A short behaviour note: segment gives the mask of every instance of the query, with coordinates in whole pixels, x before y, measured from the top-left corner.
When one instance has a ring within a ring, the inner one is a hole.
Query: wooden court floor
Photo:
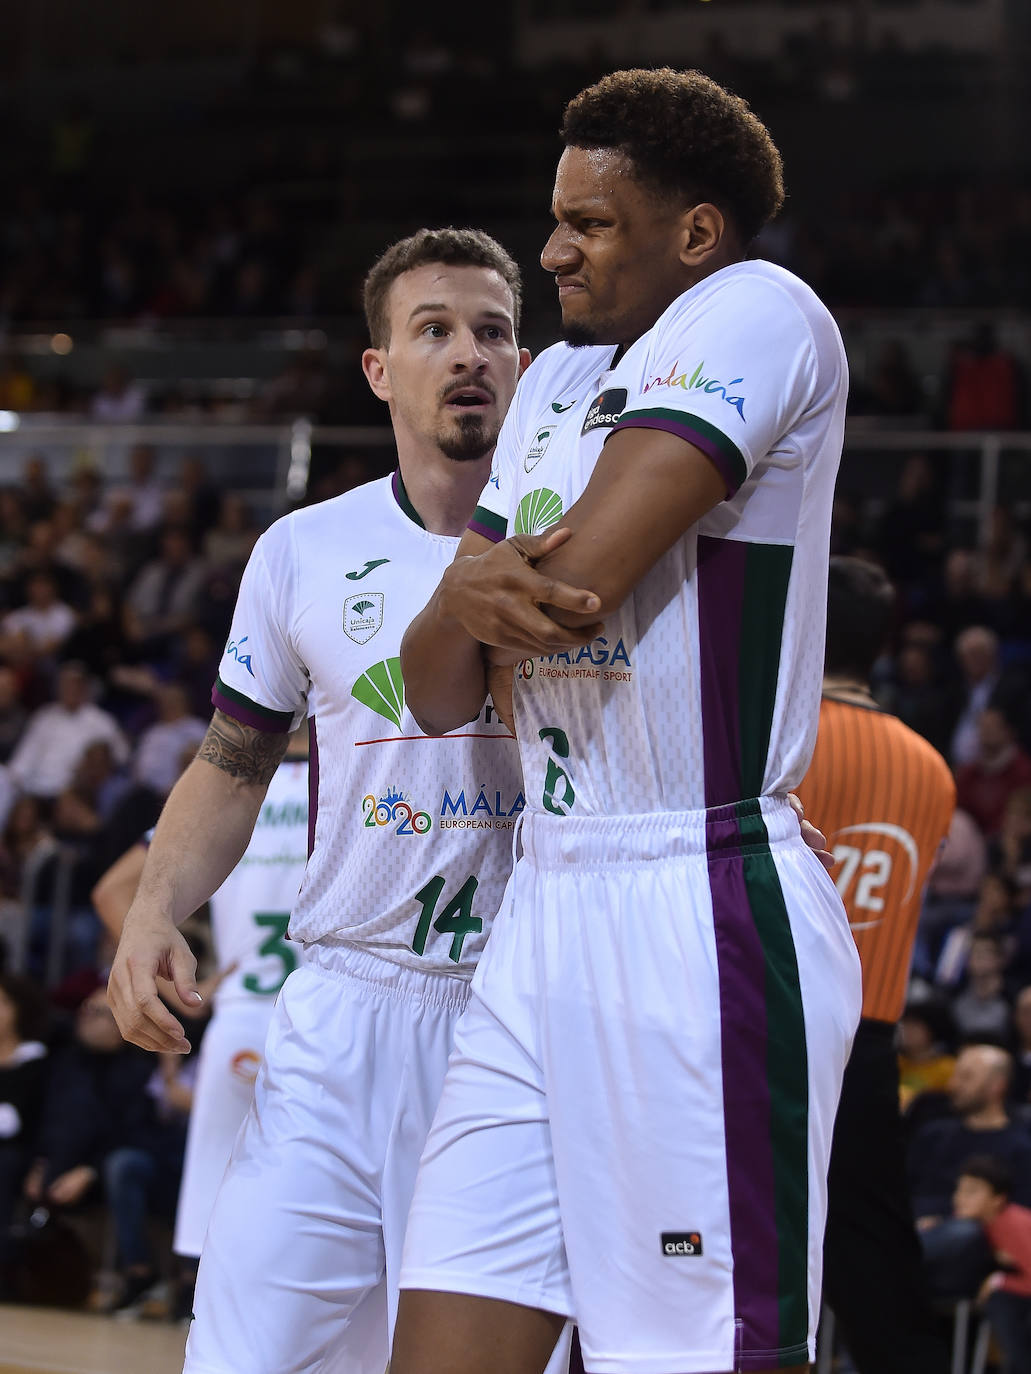
[[[181,1374],[186,1329],[159,1322],[125,1322],[98,1315],[46,1309],[0,1305],[0,1374]]]

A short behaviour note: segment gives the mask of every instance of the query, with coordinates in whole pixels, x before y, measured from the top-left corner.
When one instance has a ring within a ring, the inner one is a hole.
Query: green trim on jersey
[[[394,489],[398,504],[405,515],[422,529],[426,528],[423,520],[412,503],[405,486],[399,466],[395,471],[396,480]]]
[[[762,948],[765,965],[767,1069],[770,1098],[770,1134],[778,1256],[778,1309],[781,1350],[793,1350],[804,1345],[808,1330],[808,1060],[805,1023],[796,955],[785,901],[762,814],[752,801],[736,806],[743,851],[742,863],[749,908]],[[765,845],[765,849],[749,850],[749,844]]]
[[[740,450],[724,432],[703,418],[688,411],[660,407],[629,410],[622,414],[615,428],[622,429],[639,425],[648,426],[657,424],[663,427],[671,426],[691,442],[691,430],[703,441],[699,446],[705,451],[708,445],[714,447],[722,456],[729,466],[734,479],[734,490],[744,482],[748,474],[746,462]]]
[[[507,536],[507,521],[505,517],[499,515],[487,508],[478,505],[471,520],[470,525],[480,525],[497,534],[501,540]]]
[[[260,704],[224,682],[220,675],[216,677],[215,690],[227,699],[273,725],[291,729],[295,715],[289,711],[278,711]]]
[[[754,798],[762,793],[776,701],[787,596],[794,551],[794,546],[750,543],[746,547],[738,672],[741,795]]]

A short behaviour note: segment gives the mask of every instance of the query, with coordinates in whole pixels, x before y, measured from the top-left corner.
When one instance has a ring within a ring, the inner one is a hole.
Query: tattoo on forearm
[[[282,734],[272,734],[243,725],[217,710],[198,752],[198,757],[245,783],[265,785],[270,781],[286,751],[289,736]]]

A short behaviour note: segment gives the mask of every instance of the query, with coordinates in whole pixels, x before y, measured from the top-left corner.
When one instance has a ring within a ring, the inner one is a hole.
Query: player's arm
[[[288,735],[249,728],[217,709],[197,756],[178,780],[164,807],[142,868],[138,887],[128,911],[110,975],[108,998],[123,1037],[147,1049],[186,1052],[189,1047],[181,1024],[162,1003],[157,992],[157,977],[168,978],[182,1002],[197,1005],[202,1000],[195,983],[196,962],[177,926],[213,894],[243,856],[270,781],[286,749]]]
[[[664,430],[629,428],[615,432],[605,444],[586,489],[561,522],[571,531],[569,540],[540,557],[538,571],[592,590],[600,600],[600,611],[590,618],[605,617],[618,609],[637,584],[682,535],[728,496],[726,479],[708,455],[681,437]],[[585,624],[589,617],[560,605],[545,606],[546,613],[560,624],[575,627]]]
[[[515,661],[588,643],[601,630],[592,611],[597,599],[589,592],[537,571],[538,562],[570,536],[563,527],[538,536],[520,535],[496,544],[474,531],[465,532],[453,561],[424,610],[412,621],[402,643],[401,660],[407,702],[421,729],[430,734],[445,733],[477,717],[487,694],[487,671],[482,646],[503,646]],[[565,628],[541,608],[548,604],[579,620],[576,629]]]

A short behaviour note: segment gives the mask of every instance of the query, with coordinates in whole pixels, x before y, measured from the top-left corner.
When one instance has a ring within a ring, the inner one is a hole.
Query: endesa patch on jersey
[[[612,388],[602,392],[592,403],[583,424],[581,435],[585,435],[599,428],[611,428],[618,422],[627,403],[628,393],[627,388]]]

